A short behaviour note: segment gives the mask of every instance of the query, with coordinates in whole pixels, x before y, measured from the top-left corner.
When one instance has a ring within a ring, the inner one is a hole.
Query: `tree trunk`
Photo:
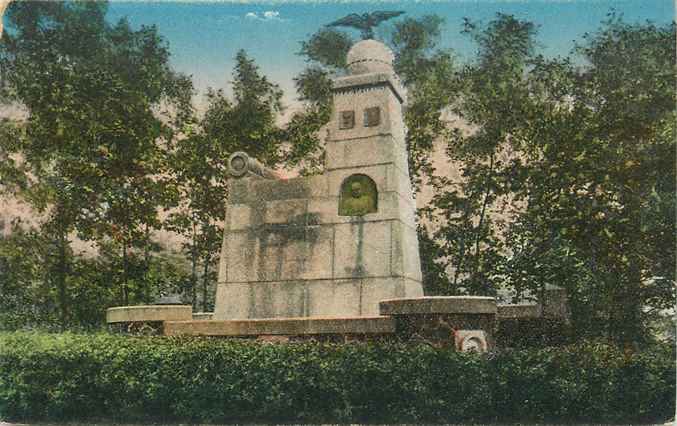
[[[128,262],[127,243],[126,238],[123,242],[122,249],[123,274],[121,282],[121,287],[122,305],[127,306],[129,301],[128,294],[127,282],[128,276]]]
[[[194,309],[197,307],[197,297],[196,293],[197,279],[197,264],[198,260],[197,249],[197,237],[195,221],[193,221],[192,230],[191,262],[191,303]]]
[[[56,282],[59,296],[60,318],[60,325],[62,330],[67,329],[68,317],[68,305],[66,283],[66,278],[68,269],[67,248],[68,241],[66,234],[66,227],[59,212],[57,217],[58,223],[57,248],[58,252]]]
[[[489,175],[487,179],[483,202],[480,214],[480,217],[478,225],[476,229],[475,254],[475,259],[473,271],[473,275],[476,276],[478,272],[480,263],[480,258],[479,254],[480,250],[481,236],[482,228],[483,228],[487,210],[493,172],[494,162],[494,153],[490,154]]]
[[[209,280],[208,273],[209,273],[210,257],[206,255],[203,261],[204,263],[203,275],[202,290],[202,311],[206,313],[208,308],[207,303],[208,284]]]

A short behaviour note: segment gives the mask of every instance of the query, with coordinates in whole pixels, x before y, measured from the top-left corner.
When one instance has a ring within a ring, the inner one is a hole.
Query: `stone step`
[[[165,321],[164,326],[164,334],[168,336],[190,335],[195,336],[253,336],[284,335],[293,336],[339,334],[352,335],[379,335],[395,333],[395,320],[387,316],[374,316],[370,317],[323,317],[289,318],[252,319],[232,320],[202,320],[180,321]]]

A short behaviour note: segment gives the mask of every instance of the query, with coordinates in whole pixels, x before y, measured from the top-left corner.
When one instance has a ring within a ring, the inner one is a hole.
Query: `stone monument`
[[[113,330],[125,332],[152,330],[157,334],[246,338],[278,342],[312,339],[339,341],[392,339],[452,346],[461,351],[486,351],[495,346],[498,316],[509,326],[520,328],[523,321],[539,322],[546,316],[561,318],[565,314],[560,295],[545,310],[538,306],[497,306],[494,297],[462,296],[427,297],[423,295],[417,234],[415,228],[415,208],[408,171],[402,108],[406,97],[392,68],[393,54],[386,46],[374,40],[364,40],[351,47],[347,58],[349,75],[333,80],[333,115],[328,127],[326,173],[317,176],[283,179],[243,152],[234,153],[228,160],[232,177],[227,208],[214,313],[193,313],[191,305],[179,305],[177,300],[166,300],[154,305],[112,307],[107,310],[107,321]]]
[[[379,302],[386,299],[407,298],[423,296],[414,203],[408,170],[402,109],[405,95],[393,70],[393,54],[385,45],[374,40],[364,40],[351,47],[347,58],[349,75],[333,80],[333,116],[328,126],[326,172],[321,175],[283,180],[243,153],[233,154],[229,164],[233,177],[227,209],[214,316],[215,320],[322,317],[366,317],[379,315]]]

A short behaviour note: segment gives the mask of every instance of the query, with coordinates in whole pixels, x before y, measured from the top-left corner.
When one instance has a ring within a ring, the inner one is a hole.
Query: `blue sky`
[[[352,12],[362,13],[377,10],[404,10],[407,16],[415,17],[433,13],[442,16],[446,21],[441,41],[441,46],[452,49],[462,58],[471,56],[474,48],[460,32],[464,17],[487,22],[498,12],[513,14],[522,19],[528,19],[540,26],[538,38],[544,54],[551,56],[567,53],[585,32],[595,31],[611,8],[622,12],[626,20],[632,22],[650,20],[661,24],[674,20],[674,4],[672,0],[549,0],[510,1],[468,0],[429,1],[315,1],[311,0],[251,2],[245,0],[231,1],[159,1],[153,2],[112,0],[107,17],[114,22],[126,15],[133,27],[155,24],[169,43],[174,67],[178,70],[191,75],[199,92],[204,92],[207,87],[228,88],[235,54],[240,48],[244,49],[256,60],[262,71],[285,90],[287,103],[293,102],[295,96],[292,79],[304,66],[303,59],[297,55],[301,42],[323,25]]]

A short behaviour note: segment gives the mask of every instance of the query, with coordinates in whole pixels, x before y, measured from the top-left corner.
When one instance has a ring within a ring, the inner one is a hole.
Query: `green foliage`
[[[299,54],[306,57],[310,61],[315,61],[325,66],[337,69],[345,69],[347,64],[346,61],[346,56],[350,48],[355,43],[346,33],[329,28],[322,28],[311,36],[309,40],[301,42],[301,49]]]
[[[227,193],[228,173],[227,160],[233,152],[244,151],[267,164],[273,166],[278,164],[282,155],[282,132],[275,122],[282,110],[282,93],[278,86],[262,75],[253,60],[243,50],[236,54],[236,63],[233,73],[233,98],[229,99],[222,91],[208,90],[207,95],[207,108],[203,116],[198,118],[188,110],[190,120],[186,122],[181,136],[174,145],[170,158],[171,183],[176,189],[177,208],[171,213],[164,224],[166,228],[182,235],[185,239],[183,249],[190,259],[190,285],[183,290],[196,308],[200,298],[202,311],[210,311],[216,280],[216,265],[221,245]],[[198,288],[202,291],[198,298]]]
[[[470,127],[439,134],[448,140],[448,155],[460,168],[461,182],[437,175],[430,179],[437,193],[424,212],[436,223],[434,237],[441,249],[439,255],[449,269],[454,287],[476,294],[491,294],[502,285],[514,290],[517,295],[539,296],[545,285],[552,284],[566,288],[571,302],[572,320],[578,336],[603,336],[630,345],[644,340],[651,323],[660,311],[674,305],[675,201],[675,91],[675,25],[628,24],[612,13],[596,33],[586,35],[574,52],[579,57],[547,59],[537,54],[534,24],[501,14],[484,26],[467,20],[464,32],[478,45],[477,59],[448,76],[456,78],[461,91],[448,107]]]
[[[74,234],[109,250],[114,246],[123,267],[114,277],[121,303],[137,302],[130,297],[133,252],[143,251],[142,259],[149,259],[151,231],[160,227],[158,209],[171,203],[171,193],[162,178],[166,173],[166,144],[181,121],[191,96],[191,82],[170,69],[168,48],[153,26],[133,31],[124,19],[112,26],[105,21],[106,2],[61,2],[39,3],[12,2],[7,9],[7,30],[0,41],[0,72],[2,76],[3,102],[14,102],[26,110],[28,117],[8,139],[0,139],[1,157],[20,158],[11,169],[3,167],[3,190],[10,191],[46,217],[39,229],[50,245],[50,253],[44,265],[53,289],[57,291],[63,326],[69,322],[69,306],[68,282],[77,266],[72,263],[71,240]]]
[[[506,351],[483,356],[418,345],[376,343],[343,345],[311,343],[275,344],[230,340],[155,338],[128,338],[103,334],[95,335],[13,333],[0,335],[0,417],[10,419],[90,420],[93,416],[118,421],[142,420],[208,422],[350,422],[403,423],[477,421],[483,422],[508,421],[640,422],[663,421],[674,413],[675,372],[674,348],[657,346],[635,355],[626,355],[612,347],[593,343],[559,348]]]
[[[62,328],[75,329],[98,329],[104,325],[105,309],[116,304],[120,297],[119,289],[114,280],[121,272],[123,265],[115,250],[102,250],[98,256],[88,256],[78,255],[69,250],[67,254],[69,269],[65,279],[63,295],[54,282],[54,275],[45,265],[51,265],[54,252],[50,239],[43,233],[17,222],[8,236],[0,238],[0,329],[13,330],[25,328],[56,329]],[[166,254],[153,254],[147,259],[132,253],[128,260],[128,290],[131,298],[139,303],[150,303],[160,295],[185,290],[189,281],[182,259]]]

